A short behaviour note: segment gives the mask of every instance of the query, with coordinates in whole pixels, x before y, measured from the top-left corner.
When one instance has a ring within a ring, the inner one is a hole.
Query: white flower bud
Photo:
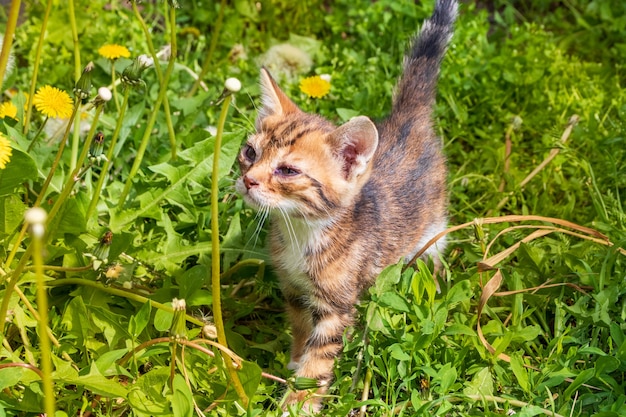
[[[137,59],[141,65],[146,68],[154,65],[154,61],[153,58],[145,54],[139,55]]]
[[[45,223],[47,216],[47,212],[43,208],[39,207],[33,207],[25,212],[24,218],[26,222],[32,225]]]
[[[209,338],[210,339],[216,339],[217,337],[217,331],[215,326],[210,324],[207,324],[203,326],[202,331],[205,337]]]
[[[330,74],[322,74],[321,73],[320,78],[324,80],[324,81],[331,82],[331,78],[332,78]]]
[[[224,85],[227,90],[234,93],[240,91],[241,87],[241,83],[237,78],[233,78],[231,77],[226,80]]]
[[[102,100],[106,102],[110,101],[112,98],[112,94],[111,90],[106,87],[100,87],[98,90],[98,95],[100,98]]]
[[[186,303],[184,299],[180,299],[174,298],[172,301],[172,308],[176,311],[185,311],[186,307]]]

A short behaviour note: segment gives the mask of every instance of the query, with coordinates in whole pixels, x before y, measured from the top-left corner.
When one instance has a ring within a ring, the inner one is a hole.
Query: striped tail
[[[430,107],[435,97],[436,88],[440,65],[442,61],[453,33],[453,28],[458,12],[458,4],[456,0],[437,0],[433,14],[429,19],[425,21],[419,33],[414,40],[405,58],[404,71],[398,84],[393,106],[392,115],[397,112],[405,113],[416,107],[422,108],[426,106]]]

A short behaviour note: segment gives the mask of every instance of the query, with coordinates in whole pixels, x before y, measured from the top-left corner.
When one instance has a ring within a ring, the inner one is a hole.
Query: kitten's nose
[[[252,178],[246,175],[243,177],[243,181],[247,190],[248,190],[252,187],[258,185],[258,183]]]

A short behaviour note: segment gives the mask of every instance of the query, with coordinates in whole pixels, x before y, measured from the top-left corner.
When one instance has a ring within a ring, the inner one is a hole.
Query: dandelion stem
[[[40,127],[31,141],[27,149],[27,153],[30,153],[41,133],[43,130],[49,119],[47,115]],[[33,106],[28,106],[29,110]]]
[[[164,75],[160,66],[158,58],[152,40],[150,31],[138,9],[135,0],[131,4],[136,17],[138,20],[146,38],[148,49],[153,60],[156,74],[162,91],[166,89],[169,76],[164,80]],[[172,159],[176,159],[176,150],[175,146],[176,142],[170,110],[168,97],[166,95],[163,99],[163,103],[167,128],[169,136],[170,144],[175,144],[172,148]],[[176,60],[176,35],[175,30],[176,26],[175,17],[175,9],[170,6],[170,11],[171,51],[168,66]]]
[[[98,105],[96,108],[96,112],[89,132],[86,140],[85,140],[81,154],[78,160],[79,164],[74,168],[68,177],[61,193],[55,202],[48,215],[49,234],[53,234],[56,224],[51,222],[71,192],[75,183],[77,182],[77,178],[90,147],[91,142],[94,136],[99,117],[103,109],[104,105]]]
[[[45,12],[42,21],[39,38],[33,63],[33,73],[31,77],[31,83],[29,93],[29,100],[34,97],[38,75],[38,73],[46,30],[48,21],[52,6],[52,0],[48,0]],[[31,107],[27,101],[26,106],[26,114],[25,114],[23,131],[25,135],[28,133],[32,111],[32,105]],[[35,136],[37,137],[40,132]]]
[[[70,117],[68,121],[64,135],[60,142],[59,149],[51,167],[47,177],[43,184],[38,196],[35,202],[34,206],[39,206],[46,194],[47,189],[51,181],[62,156],[72,124],[71,123],[77,113],[78,109],[80,105],[80,98],[75,98],[74,106]]]
[[[80,79],[82,66],[81,65],[79,40],[76,22],[75,13],[74,0],[68,0],[68,11],[72,35],[74,50],[74,62],[75,80],[78,81]],[[70,163],[70,170],[72,170],[76,167],[79,143],[80,139],[79,135],[80,129],[79,119],[76,112],[69,120],[70,126],[73,119],[74,123],[74,129],[72,141],[72,149]]]
[[[36,295],[39,314],[38,326],[40,341],[40,365],[42,373],[44,404],[46,415],[54,417],[56,408],[54,390],[54,382],[52,376],[51,343],[48,333],[48,301],[43,268],[43,234],[36,233],[32,233],[33,255],[33,259],[35,268],[36,284]],[[17,281],[17,276],[12,277]]]
[[[2,48],[0,54],[0,91],[4,91],[3,86],[4,78],[9,57],[13,41],[14,34],[18,19],[21,0],[12,0],[4,37]]]
[[[2,329],[0,333],[3,338],[5,334],[3,329],[5,324],[9,304],[12,293],[23,270],[33,251],[33,246],[29,245],[24,253],[14,271],[9,276],[0,308],[0,329]],[[25,222],[24,228],[25,230],[29,227]],[[15,246],[19,246],[18,242]]]
[[[213,312],[218,341],[223,346],[228,347],[223,320],[221,307],[220,256],[219,227],[219,216],[218,205],[219,197],[218,193],[219,171],[219,160],[224,126],[232,97],[229,93],[224,100],[219,118],[215,140],[213,166],[211,182],[211,217],[212,265],[211,271],[212,293],[212,302]],[[248,403],[248,398],[235,370],[230,360],[226,360],[226,368],[231,378],[236,391],[245,408]]]
[[[122,104],[120,108],[115,129],[106,155],[106,159],[104,163],[94,190],[93,195],[86,213],[86,219],[89,220],[97,206],[101,191],[106,180],[113,156],[115,146],[120,133],[128,103],[130,91],[129,87],[124,88],[124,95]]]
[[[207,54],[203,62],[201,70],[198,76],[188,94],[188,98],[194,95],[199,87],[204,77],[208,72],[211,67],[214,51],[215,51],[221,30],[223,21],[224,12],[226,4],[226,0],[221,0],[220,7],[212,35],[211,40]]]
[[[166,98],[167,85],[175,64],[175,57],[171,56],[161,83],[158,97],[153,107],[153,110],[147,123],[142,140],[139,147],[119,201],[119,208],[123,207],[131,189],[133,180],[139,169],[145,152],[147,148],[153,127],[160,107]],[[158,68],[158,61],[155,59],[155,68]],[[169,112],[166,110],[166,119],[169,118]],[[136,6],[135,2],[132,2],[133,7],[136,11]]]
[[[117,90],[116,81],[115,60],[111,60],[111,70],[112,86],[113,98],[118,114],[120,111],[120,107],[118,95]]]

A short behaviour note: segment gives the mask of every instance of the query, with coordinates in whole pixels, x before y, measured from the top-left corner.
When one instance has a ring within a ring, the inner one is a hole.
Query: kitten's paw
[[[298,369],[299,365],[299,362],[293,360],[289,362],[287,366],[287,369],[294,371]]]

